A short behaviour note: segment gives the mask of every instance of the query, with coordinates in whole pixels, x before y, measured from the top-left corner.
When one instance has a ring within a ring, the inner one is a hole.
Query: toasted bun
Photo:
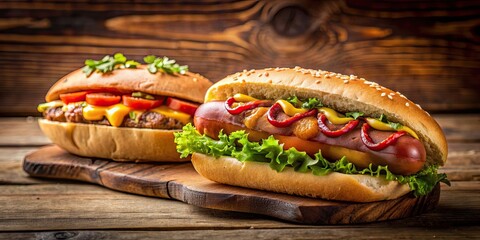
[[[176,150],[176,146],[174,140],[173,130],[165,130],[134,128],[120,128],[100,125],[64,122],[56,122],[43,119],[39,119],[39,124],[41,129],[48,138],[54,143],[71,153],[82,156],[112,159],[116,161],[158,162],[181,162],[190,160],[188,159],[181,159],[179,154]]]
[[[417,105],[400,94],[377,84],[355,76],[350,76],[319,70],[304,69],[297,67],[293,69],[282,68],[245,71],[231,75],[213,85],[208,91],[205,97],[205,102],[216,100],[224,100],[238,92],[262,99],[279,99],[295,95],[301,98],[316,97],[321,99],[324,105],[342,112],[361,111],[367,116],[378,117],[384,113],[390,121],[398,122],[413,129],[417,134],[424,145],[427,153],[427,163],[443,165],[447,158],[447,142],[441,129],[434,119]]]
[[[179,74],[168,74],[160,72],[153,74],[148,71],[144,64],[135,69],[118,69],[105,74],[94,72],[88,78],[84,72],[80,69],[76,70],[63,77],[51,87],[46,96],[47,102],[59,99],[59,95],[63,93],[75,92],[87,90],[97,90],[114,89],[121,92],[141,91],[150,94],[177,97],[199,103],[203,103],[204,95],[207,90],[212,84],[209,80],[200,75],[189,72],[183,75]]]
[[[374,177],[362,175],[351,175],[339,173],[333,173],[323,176],[317,176],[310,173],[299,173],[288,167],[279,173],[270,168],[269,164],[256,162],[241,162],[234,158],[230,157],[223,157],[217,158],[197,153],[192,154],[192,163],[195,169],[200,175],[213,181],[225,184],[289,194],[334,200],[358,202],[368,202],[394,199],[406,194],[410,191],[409,186],[393,181],[389,181],[381,177]]]

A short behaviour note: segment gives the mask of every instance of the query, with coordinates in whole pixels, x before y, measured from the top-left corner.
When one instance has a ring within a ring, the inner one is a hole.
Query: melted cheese
[[[125,116],[129,114],[129,113],[132,109],[124,105],[119,103],[109,107],[108,108],[105,112],[105,115],[111,125],[117,127],[121,125],[123,121]]]
[[[354,118],[348,117],[338,117],[337,112],[331,108],[323,107],[318,110],[323,113],[324,113],[328,120],[333,124],[345,124],[352,120],[354,120]]]
[[[106,113],[106,111],[108,107],[92,106],[94,105],[87,104],[83,109],[83,116],[86,120],[93,121],[98,121],[103,119]]]
[[[112,126],[117,127],[121,125],[124,119],[130,112],[134,112],[136,117],[135,121],[138,122],[139,118],[145,111],[139,110],[134,110],[120,103],[107,107],[95,106],[88,104],[83,108],[83,115],[86,120],[94,121],[98,121],[106,117]],[[178,120],[185,124],[191,121],[191,116],[188,114],[170,109],[166,106],[161,106],[148,111],[159,113],[167,117],[173,118]]]
[[[180,121],[185,124],[189,123],[191,121],[191,117],[189,114],[178,111],[176,111],[166,106],[162,106],[152,109],[148,110],[150,111],[159,113],[168,117],[176,119]]]

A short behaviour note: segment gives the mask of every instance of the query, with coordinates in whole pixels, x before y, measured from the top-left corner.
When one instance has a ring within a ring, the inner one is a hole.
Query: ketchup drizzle
[[[382,150],[390,145],[395,143],[398,139],[399,138],[404,135],[407,134],[405,131],[399,131],[392,134],[387,138],[381,142],[377,143],[374,143],[370,136],[368,135],[368,131],[371,127],[366,123],[364,123],[361,130],[361,138],[363,143],[370,149],[375,151],[379,151]]]
[[[233,115],[237,115],[242,113],[242,112],[256,108],[260,106],[267,106],[271,105],[271,101],[269,100],[258,100],[250,102],[244,104],[234,108],[232,107],[233,103],[237,102],[234,97],[231,97],[227,99],[225,103],[225,107],[228,112]]]
[[[290,126],[295,122],[303,118],[317,115],[319,109],[313,109],[303,113],[298,113],[288,119],[281,121],[276,120],[276,118],[282,109],[281,105],[278,103],[272,104],[272,100],[257,100],[249,102],[234,108],[232,107],[233,103],[237,102],[234,97],[230,97],[225,102],[225,107],[228,112],[233,115],[237,115],[260,106],[271,106],[267,113],[267,119],[273,126],[282,128]],[[367,123],[363,123],[361,130],[361,141],[370,149],[376,151],[380,151],[393,144],[402,136],[408,133],[404,131],[397,131],[379,143],[374,143],[368,133],[371,126]],[[342,128],[334,131],[330,130],[326,124],[327,119],[326,115],[319,113],[317,117],[318,119],[318,126],[323,134],[329,137],[338,137],[356,128],[360,122],[360,120],[351,120]]]
[[[317,109],[313,109],[308,111],[304,113],[298,113],[291,117],[283,121],[280,121],[276,120],[276,118],[278,114],[282,109],[281,105],[279,103],[275,103],[268,111],[267,114],[267,118],[270,123],[271,124],[276,127],[280,127],[282,128],[287,127],[294,123],[294,122],[306,117],[312,116],[316,115],[318,111]]]
[[[323,114],[319,113],[321,114],[318,114],[319,118],[318,119],[318,125],[321,130],[322,133],[329,137],[338,137],[356,128],[360,121],[358,120],[352,120],[348,122],[345,126],[338,130],[333,131],[329,129],[327,125],[326,124],[327,117]]]

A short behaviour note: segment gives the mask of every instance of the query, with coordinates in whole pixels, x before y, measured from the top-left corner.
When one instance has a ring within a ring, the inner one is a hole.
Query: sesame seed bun
[[[287,68],[272,68],[260,70],[247,70],[228,76],[215,84],[209,89],[205,97],[205,102],[216,100],[225,100],[237,93],[246,94],[261,99],[279,99],[296,95],[300,98],[316,97],[320,99],[324,105],[340,112],[347,112],[358,111],[363,112],[365,116],[378,117],[383,113],[391,121],[400,123],[414,130],[425,147],[427,154],[427,163],[443,165],[447,158],[447,143],[444,135],[440,127],[434,119],[417,105],[401,94],[364,79],[351,75],[349,76],[326,71],[306,69],[298,67],[293,69]]]
[[[203,102],[205,92],[212,85],[209,80],[198,74],[188,72],[184,75],[178,74],[168,74],[159,71],[155,74],[150,73],[144,64],[134,69],[117,69],[111,72],[102,74],[95,72],[88,77],[79,69],[72,72],[63,77],[54,84],[47,93],[45,98],[47,102],[59,99],[59,95],[63,93],[68,93],[89,90],[115,90],[121,92],[125,92],[129,93],[134,91],[138,91],[154,95],[158,95],[175,97],[199,103]]]

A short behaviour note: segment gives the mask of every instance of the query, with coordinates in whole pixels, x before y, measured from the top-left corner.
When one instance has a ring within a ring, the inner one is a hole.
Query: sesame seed
[[[345,84],[349,83],[349,80],[345,80],[343,81]]]
[[[280,69],[281,68],[277,67],[273,70],[278,71],[280,71]]]
[[[359,79],[365,81],[367,79],[363,78],[361,78]]]
[[[368,81],[364,81],[363,83],[369,85],[367,84],[372,84],[372,82]]]
[[[299,66],[295,66],[294,69],[297,70],[301,69],[301,67]]]
[[[244,74],[240,73],[236,76],[240,77]]]
[[[421,110],[422,108],[419,104],[416,104]]]
[[[265,77],[268,77],[269,75],[268,71],[266,74],[265,72]]]
[[[350,80],[354,80],[357,79],[357,76],[353,75],[350,75]]]
[[[333,77],[337,74],[334,73],[331,73],[327,76],[332,77]]]
[[[321,77],[321,73],[317,72],[315,75],[315,77]]]
[[[247,71],[248,70],[244,69],[243,72],[246,73]]]
[[[393,96],[394,95],[396,94],[394,93],[389,93],[389,95]]]
[[[405,104],[408,108],[410,104],[407,102]]]
[[[324,78],[330,78],[330,76],[328,75],[324,75]]]
[[[369,85],[369,87],[373,87],[372,88],[377,86],[373,85]]]
[[[319,80],[315,81],[316,84],[320,84],[321,82],[321,80]]]
[[[350,78],[349,77],[345,75],[344,74],[341,78],[342,80],[346,80]]]
[[[255,69],[251,69],[250,71],[251,73],[255,73]]]
[[[197,82],[199,80],[196,78],[191,79],[195,82]]]
[[[269,71],[274,69],[273,68],[265,68],[265,71]]]
[[[260,73],[256,76],[261,77],[262,77],[262,75],[264,74]]]
[[[393,99],[392,95],[388,95],[387,97],[392,100],[393,100]]]
[[[386,93],[381,93],[381,95],[382,97],[386,95]]]
[[[234,77],[233,80],[234,81],[238,80],[238,78],[236,77]]]
[[[252,73],[248,72],[247,71],[246,76],[250,76],[251,74]]]
[[[406,98],[403,94],[400,94],[400,97],[407,99]]]
[[[382,89],[380,87],[376,87],[376,90],[380,91]]]

